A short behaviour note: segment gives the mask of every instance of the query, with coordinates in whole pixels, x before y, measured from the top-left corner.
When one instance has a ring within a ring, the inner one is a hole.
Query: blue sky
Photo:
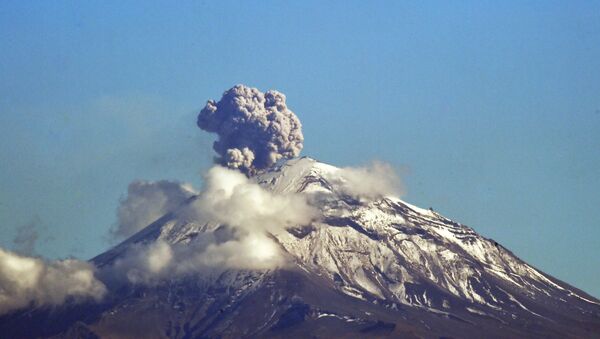
[[[115,219],[115,207],[133,179],[173,179],[201,185],[200,173],[210,166],[212,137],[195,127],[195,116],[209,98],[218,99],[223,91],[237,83],[282,91],[304,124],[305,143],[304,154],[335,165],[359,165],[375,159],[391,162],[400,172],[407,188],[405,200],[424,207],[431,207],[501,243],[535,267],[600,297],[600,90],[600,1],[470,2],[312,2],[252,1],[176,2],[40,2],[6,1],[0,2],[0,232],[0,246],[11,249],[17,227],[34,222],[41,234],[36,253],[52,258],[72,255],[86,259],[110,247],[106,235]]]

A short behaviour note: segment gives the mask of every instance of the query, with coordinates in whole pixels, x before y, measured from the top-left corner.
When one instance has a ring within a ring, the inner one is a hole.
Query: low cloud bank
[[[93,266],[86,262],[70,259],[47,262],[37,258],[23,256],[0,248],[0,315],[32,304],[38,306],[63,304],[67,299],[72,298],[76,301],[91,299],[98,301],[106,294],[106,286],[95,278]]]

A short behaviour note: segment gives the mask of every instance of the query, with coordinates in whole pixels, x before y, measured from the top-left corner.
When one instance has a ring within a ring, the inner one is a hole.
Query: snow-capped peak
[[[267,230],[260,240],[269,242],[269,252],[249,255],[260,243],[247,242],[246,246],[236,248],[236,255],[250,261],[275,252],[285,258],[282,266],[248,269],[218,267],[213,270],[192,270],[196,274],[174,277],[164,275],[151,287],[119,288],[103,306],[86,308],[87,313],[68,308],[58,313],[39,313],[42,320],[57,314],[68,314],[70,319],[97,319],[88,324],[101,335],[110,336],[116,328],[128,328],[138,314],[151,315],[156,328],[140,328],[138,332],[127,332],[123,337],[137,337],[141,333],[172,337],[270,337],[319,335],[325,337],[379,336],[384,337],[456,337],[475,338],[538,337],[542,338],[593,337],[600,329],[600,301],[531,267],[495,241],[482,237],[469,227],[448,219],[433,211],[410,205],[388,191],[358,190],[348,186],[365,183],[348,180],[347,171],[305,157],[281,162],[249,179],[242,178],[256,191],[256,183],[276,197],[301,196],[321,212],[312,222],[286,229]],[[209,243],[216,246],[231,239],[226,227],[215,222],[201,222],[180,212],[203,198],[201,194],[190,199],[177,210],[167,214],[111,250],[93,259],[100,271],[127,255],[129,250],[143,244],[164,249],[179,260],[189,263],[188,257],[207,259],[204,252],[196,253],[206,239],[221,240]],[[12,333],[17,321],[27,328],[34,318],[27,311],[20,319],[0,321],[2,333]],[[64,337],[72,338],[83,329],[78,321]],[[161,265],[167,259],[161,250],[149,257]],[[37,333],[47,333],[44,321]],[[27,337],[18,331],[12,337]],[[274,204],[274,199],[262,199]]]
[[[310,224],[272,234],[293,267],[326,280],[338,291],[353,298],[385,305],[388,309],[406,305],[444,314],[464,312],[508,320],[525,315],[535,317],[547,317],[549,310],[566,309],[570,312],[589,313],[589,307],[600,305],[597,300],[539,271],[521,260],[498,243],[477,234],[473,229],[444,217],[433,211],[413,206],[397,197],[386,195],[368,199],[360,199],[347,194],[338,184],[344,182],[342,169],[305,157],[280,162],[252,179],[264,188],[277,193],[303,193],[322,211],[321,218]],[[129,243],[161,238],[170,243],[186,243],[192,241],[200,232],[215,232],[216,225],[193,223],[172,213],[156,222],[121,246],[126,248]]]

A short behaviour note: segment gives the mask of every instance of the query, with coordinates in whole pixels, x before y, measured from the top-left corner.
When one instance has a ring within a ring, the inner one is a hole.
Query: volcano
[[[239,269],[215,269],[181,278],[166,278],[152,286],[125,284],[111,287],[103,302],[70,302],[58,307],[33,307],[0,317],[1,338],[219,338],[264,337],[360,338],[371,337],[414,338],[600,338],[600,301],[593,297],[527,264],[497,242],[479,235],[471,228],[446,218],[432,210],[419,208],[392,196],[366,200],[351,196],[336,186],[340,169],[306,157],[280,162],[252,178],[265,189],[279,193],[293,192],[309,195],[317,204],[323,215],[311,224],[300,226],[269,236],[279,247],[288,264],[276,269],[255,270]],[[191,246],[200,235],[227,233],[224,225],[195,223],[173,212],[165,215],[125,241],[90,261],[100,269],[110,266],[133,246],[161,241],[178,246]],[[196,197],[191,197],[182,207],[193,202]]]

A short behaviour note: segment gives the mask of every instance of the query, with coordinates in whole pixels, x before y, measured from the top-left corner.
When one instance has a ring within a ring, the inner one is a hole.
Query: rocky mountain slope
[[[272,235],[289,264],[273,270],[211,270],[181,279],[166,279],[153,286],[129,285],[116,286],[102,303],[73,303],[57,308],[23,310],[0,318],[2,338],[42,337],[91,338],[136,338],[341,337],[464,338],[596,338],[600,337],[600,301],[528,265],[495,241],[480,236],[473,229],[448,219],[433,211],[418,208],[392,196],[375,199],[358,199],[339,188],[339,169],[308,158],[299,158],[280,163],[255,178],[260,185],[275,192],[299,192],[307,195],[323,212],[319,221]],[[163,240],[171,244],[193,244],[198,234],[223,232],[223,226],[191,222],[175,213],[169,213],[121,244],[91,260],[99,268],[109,266],[134,244]]]

